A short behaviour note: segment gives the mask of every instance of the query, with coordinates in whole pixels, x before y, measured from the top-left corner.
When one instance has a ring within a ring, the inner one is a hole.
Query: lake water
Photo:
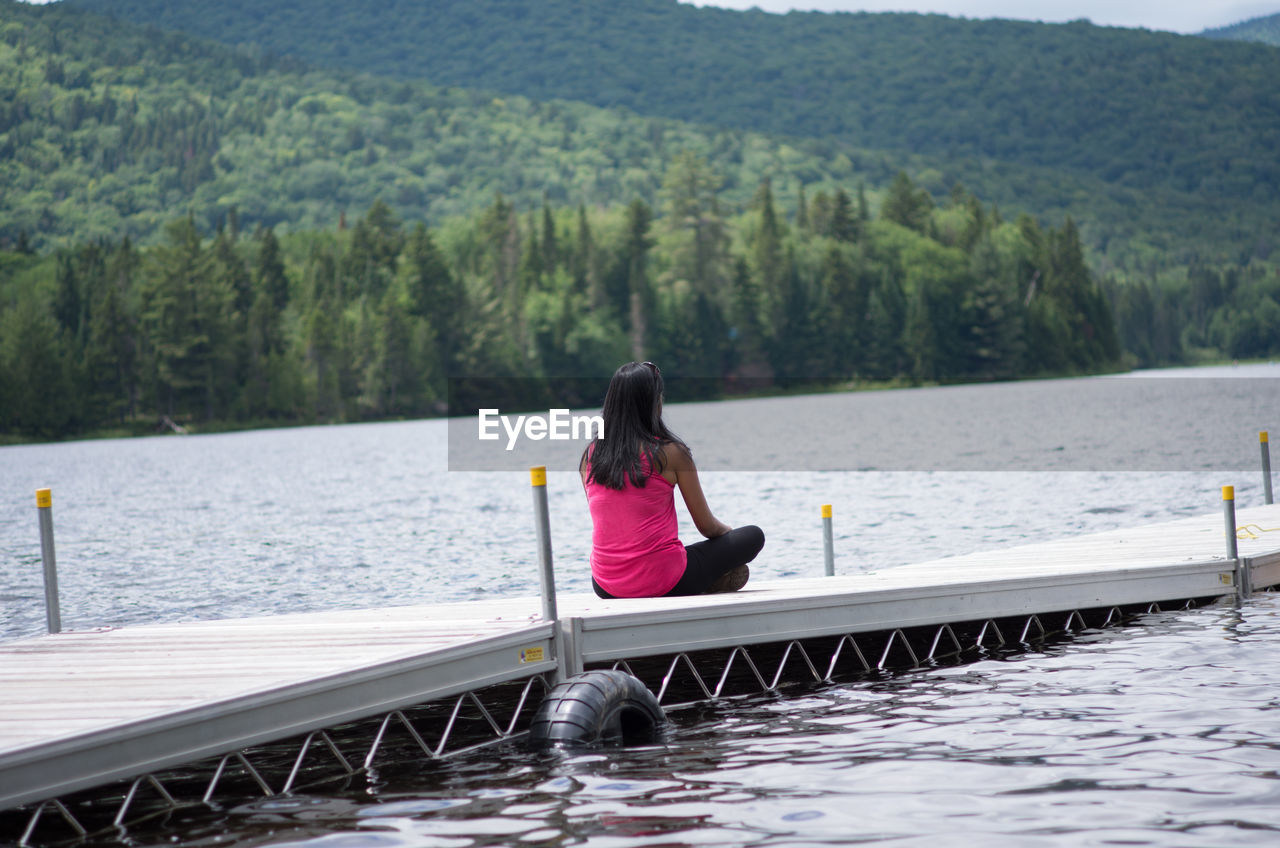
[[[296,802],[189,811],[131,832],[129,844],[296,843],[319,845],[784,845],[876,843],[899,845],[1270,845],[1280,838],[1280,662],[1275,659],[1280,600],[1266,595],[1244,604],[1148,616],[1144,624],[1076,636],[1035,653],[679,712],[658,745],[574,756],[530,754],[514,746],[439,764],[407,764],[352,787]],[[527,471],[450,471],[450,423],[439,420],[1,448],[0,458],[0,639],[39,636],[45,619],[33,490],[52,487],[65,629],[536,594],[538,581]],[[1109,381],[1102,414],[1081,414],[1080,380],[671,406],[667,418],[705,460],[703,482],[712,507],[726,522],[761,524],[769,538],[752,576],[771,578],[822,573],[820,504],[835,507],[837,571],[852,574],[941,556],[1218,511],[1220,485],[1234,484],[1242,506],[1261,502],[1256,431],[1277,426],[1277,366],[1249,366],[1135,381],[1122,408]],[[581,489],[572,471],[551,471],[548,491],[559,589],[585,592],[590,525]],[[850,441],[898,425],[907,449],[856,456],[857,472],[793,452],[742,463],[739,430],[770,434],[785,447],[838,435],[842,405]],[[1122,457],[1097,421],[1179,433],[1176,440],[1137,439]],[[925,465],[896,461],[919,439],[944,440],[950,421],[956,450]],[[1004,447],[1006,433],[1052,433],[1051,438]],[[1000,435],[973,421],[983,409],[999,411]],[[682,537],[696,536],[680,504]]]

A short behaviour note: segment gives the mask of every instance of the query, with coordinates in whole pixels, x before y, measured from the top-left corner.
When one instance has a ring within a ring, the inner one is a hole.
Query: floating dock
[[[527,598],[80,631],[0,644],[0,811],[25,807],[26,832],[0,835],[27,843],[42,815],[78,830],[77,807],[56,800],[97,787],[116,786],[119,825],[138,792],[173,801],[164,771],[207,759],[214,771],[201,800],[208,801],[230,771],[251,779],[264,795],[294,790],[305,760],[323,760],[348,774],[372,764],[386,735],[407,732],[426,756],[441,756],[459,722],[485,725],[494,740],[516,736],[546,689],[559,677],[588,668],[621,667],[639,676],[664,704],[747,691],[771,690],[789,681],[823,682],[844,674],[923,665],[942,656],[1030,641],[1045,634],[1100,626],[1118,618],[1122,610],[1239,596],[1280,584],[1280,505],[1240,510],[1238,556],[1230,559],[1222,514],[942,559],[869,573],[752,583],[738,594],[608,601],[589,595],[558,595],[558,621],[543,620],[540,598]],[[287,780],[270,781],[246,756],[248,749],[289,739],[303,741]],[[429,744],[410,708],[442,702],[441,729]],[[371,730],[356,744],[329,731],[362,720]],[[483,692],[505,686],[505,714],[485,705]]]

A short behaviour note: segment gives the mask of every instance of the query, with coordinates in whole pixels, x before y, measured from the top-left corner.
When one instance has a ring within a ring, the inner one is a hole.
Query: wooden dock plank
[[[264,628],[259,637],[249,640],[227,641],[211,637],[202,641],[167,639],[176,629],[148,635],[159,642],[134,644],[137,634],[122,630],[80,635],[90,638],[64,638],[63,634],[37,639],[40,650],[17,650],[11,653],[0,645],[0,680],[6,684],[4,703],[0,708],[0,720],[8,717],[13,699],[28,685],[44,693],[49,704],[80,704],[79,709],[96,708],[98,693],[120,691],[144,693],[153,689],[186,691],[199,689],[201,698],[253,690],[273,680],[283,684],[337,673],[378,662],[393,661],[469,643],[486,634],[468,630],[448,638],[435,632],[416,640],[399,639],[387,644],[328,645],[321,641],[299,642],[285,635],[267,639],[271,628]],[[117,637],[125,637],[130,643],[122,650]],[[30,649],[32,644],[13,643],[15,648]],[[310,655],[299,653],[303,648],[315,651]]]
[[[252,622],[207,622],[62,634],[0,645],[0,799],[0,808],[52,797],[86,787],[318,729],[488,685],[553,670],[552,624],[513,618],[505,621],[471,619],[471,627],[421,618],[402,610],[392,613],[327,613],[257,619]],[[391,639],[361,643],[372,620],[420,621]],[[542,647],[544,659],[523,662],[522,647]],[[346,646],[338,650],[317,635],[327,635]]]

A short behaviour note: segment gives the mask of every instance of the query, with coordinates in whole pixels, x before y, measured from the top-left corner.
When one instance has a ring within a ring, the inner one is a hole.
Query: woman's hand
[[[711,533],[699,528],[700,532],[708,539],[717,537],[726,534],[732,530],[731,526],[717,519],[713,519],[716,526]]]

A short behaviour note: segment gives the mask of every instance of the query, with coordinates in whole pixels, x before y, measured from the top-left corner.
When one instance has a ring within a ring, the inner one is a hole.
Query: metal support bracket
[[[113,821],[114,827],[122,827],[127,812],[135,797],[138,789],[145,782],[149,783],[162,797],[170,807],[176,807],[177,803],[161,782],[152,775],[146,774],[134,780]]]
[[[87,836],[87,831],[62,803],[57,799],[51,799],[41,803],[34,811],[24,831],[17,844],[21,846],[31,845],[30,840],[45,809],[51,807],[59,813],[64,821],[76,832],[79,837]]]

